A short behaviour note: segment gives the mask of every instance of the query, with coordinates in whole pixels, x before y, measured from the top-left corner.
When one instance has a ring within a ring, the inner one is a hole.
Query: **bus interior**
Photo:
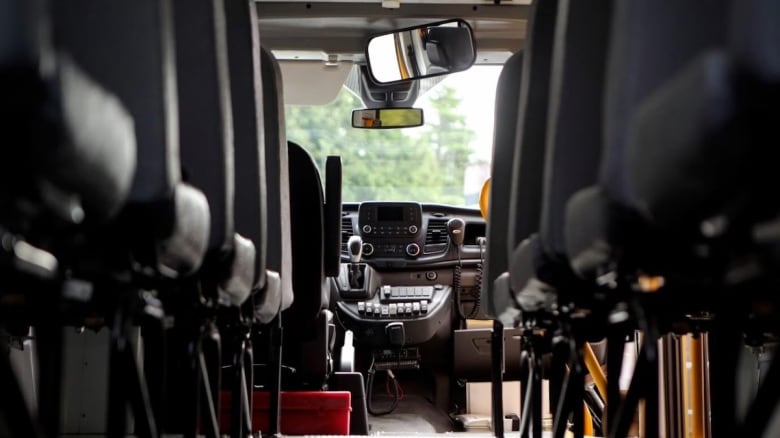
[[[776,356],[780,322],[780,242],[780,203],[772,192],[780,186],[780,1],[767,0],[0,0],[0,131],[6,134],[0,183],[0,437],[113,437],[408,436],[673,438],[768,437],[780,435],[780,357]]]

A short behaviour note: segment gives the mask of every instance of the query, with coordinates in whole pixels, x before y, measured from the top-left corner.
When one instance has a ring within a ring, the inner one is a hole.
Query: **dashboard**
[[[461,218],[465,221],[464,240],[460,253],[461,261],[466,262],[476,261],[481,258],[479,239],[486,236],[486,226],[479,210],[434,204],[424,204],[409,202],[366,202],[360,203],[345,203],[342,210],[342,261],[349,262],[349,254],[346,246],[350,236],[361,236],[363,245],[362,260],[376,268],[418,268],[451,265],[458,262],[458,250],[451,244],[447,226],[448,221],[453,218]]]
[[[485,249],[485,222],[477,209],[408,202],[365,202],[343,204],[342,213],[341,256],[342,260],[341,275],[332,281],[337,297],[336,310],[343,324],[354,332],[357,343],[381,348],[421,345],[437,337],[444,338],[451,336],[456,301],[459,305],[464,294],[472,298],[473,308],[478,308],[479,282]],[[455,245],[448,224],[452,219],[459,219],[463,242],[461,246]],[[363,246],[359,263],[351,263],[349,245],[356,240]],[[355,276],[359,281],[353,282]]]

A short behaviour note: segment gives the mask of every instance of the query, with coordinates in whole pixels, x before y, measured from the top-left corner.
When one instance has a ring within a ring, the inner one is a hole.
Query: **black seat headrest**
[[[19,231],[23,228],[29,233],[43,232],[44,223],[82,224],[87,223],[98,224],[114,216],[124,204],[129,194],[136,167],[136,140],[132,116],[121,101],[84,72],[67,54],[46,55],[53,68],[43,73],[29,65],[6,66],[7,70],[0,69],[0,93],[4,96],[0,111],[0,129],[15,140],[3,150],[3,161],[13,163],[0,177],[3,223],[12,230]],[[27,227],[20,227],[19,222],[27,222]],[[30,221],[38,224],[30,229]],[[28,208],[18,208],[27,203]]]

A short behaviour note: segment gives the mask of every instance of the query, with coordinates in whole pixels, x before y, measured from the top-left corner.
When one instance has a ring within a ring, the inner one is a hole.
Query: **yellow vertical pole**
[[[706,413],[704,407],[704,386],[703,382],[704,376],[704,366],[702,342],[700,335],[690,335],[691,367],[691,390],[693,434],[694,438],[705,438],[705,429]]]
[[[693,352],[691,341],[691,335],[685,335],[680,338],[681,344],[681,356],[677,365],[680,369],[683,398],[682,399],[682,410],[683,430],[686,437],[694,437],[693,431],[695,420],[695,410],[693,405],[695,396],[692,386],[692,378],[696,371],[687,365],[692,360]]]
[[[586,367],[606,404],[607,401],[607,386],[605,373],[601,367],[597,358],[590,344],[586,342],[584,349],[584,359]],[[619,378],[619,369],[616,374],[616,378]]]
[[[585,436],[593,436],[595,433],[593,423],[593,419],[589,409],[585,403],[583,403],[584,417],[584,428],[583,428]]]

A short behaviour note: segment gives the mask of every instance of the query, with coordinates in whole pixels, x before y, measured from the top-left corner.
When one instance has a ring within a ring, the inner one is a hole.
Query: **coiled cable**
[[[476,273],[475,277],[477,294],[473,306],[468,314],[464,314],[462,307],[461,292],[462,270],[462,265],[460,255],[460,250],[458,250],[458,264],[455,266],[453,274],[453,287],[455,295],[457,312],[461,320],[471,319],[477,316],[479,312],[481,304],[481,291],[484,273],[484,250],[483,241],[480,240],[480,260],[476,268]]]
[[[372,361],[367,373],[366,392],[366,403],[368,413],[375,416],[380,416],[389,414],[395,411],[401,398],[401,391],[400,386],[394,373],[389,369],[386,370],[388,378],[392,383],[393,391],[391,405],[387,408],[383,410],[375,410],[372,405],[372,400],[374,381],[376,372],[374,360],[372,357]]]

